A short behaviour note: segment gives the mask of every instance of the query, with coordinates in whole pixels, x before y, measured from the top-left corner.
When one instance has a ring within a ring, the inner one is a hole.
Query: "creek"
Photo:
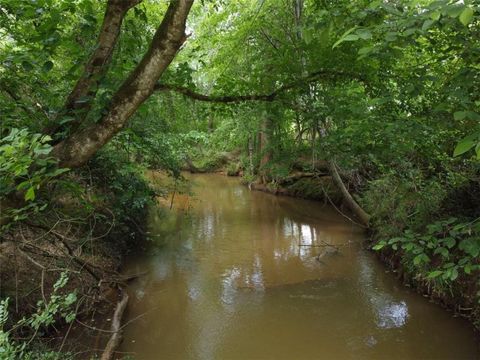
[[[127,312],[124,341],[120,350],[133,355],[135,359],[454,359],[478,359],[479,351],[476,335],[469,323],[451,314],[403,285],[365,247],[365,232],[330,207],[319,202],[277,196],[250,190],[236,179],[213,174],[189,175],[193,185],[191,194],[176,195],[171,210],[164,206],[153,207],[150,212],[149,231],[153,239],[145,250],[132,255],[127,259],[125,272],[130,274],[147,272],[130,284],[130,300]]]

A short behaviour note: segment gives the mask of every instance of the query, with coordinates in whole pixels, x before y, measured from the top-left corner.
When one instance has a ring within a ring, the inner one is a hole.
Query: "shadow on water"
[[[376,261],[371,254],[362,249],[363,232],[329,207],[320,203],[253,192],[238,184],[238,180],[215,175],[193,175],[195,197],[177,195],[172,211],[151,209],[150,230],[155,239],[150,248],[128,260],[126,273],[149,272],[130,286],[132,297],[128,313],[129,319],[136,319],[126,327],[122,351],[134,353],[137,359],[412,359],[422,358],[443,359],[477,358],[479,351],[473,331],[467,322],[457,318],[404,287]]]

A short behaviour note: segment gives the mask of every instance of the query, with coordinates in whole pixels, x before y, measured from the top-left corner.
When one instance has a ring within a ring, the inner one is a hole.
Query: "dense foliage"
[[[242,174],[247,184],[256,180],[276,185],[294,171],[315,172],[319,161],[336,162],[349,188],[362,207],[372,216],[373,247],[396,259],[418,283],[426,283],[440,293],[478,291],[480,239],[480,4],[475,0],[378,0],[374,1],[320,0],[243,0],[197,1],[190,12],[187,24],[188,39],[162,75],[156,89],[132,114],[128,123],[117,126],[115,135],[78,169],[68,171],[51,151],[71,136],[101,124],[117,102],[120,85],[139,74],[131,71],[141,64],[167,8],[164,2],[144,0],[127,11],[113,52],[88,95],[77,99],[77,110],[66,107],[66,100],[97,45],[96,40],[108,2],[92,0],[4,0],[0,5],[0,195],[5,203],[21,203],[8,211],[17,221],[49,209],[53,196],[56,181],[80,182],[84,195],[94,186],[108,195],[117,220],[137,227],[154,193],[143,176],[144,169],[162,169],[177,178],[181,170],[214,171],[223,166],[231,174]]]

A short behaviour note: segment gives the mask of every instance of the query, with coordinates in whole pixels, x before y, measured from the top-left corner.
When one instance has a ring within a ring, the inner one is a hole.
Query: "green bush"
[[[221,168],[228,163],[229,159],[229,154],[224,152],[218,152],[212,151],[202,156],[197,162],[196,165],[201,171],[212,172],[217,170]]]
[[[478,258],[480,254],[480,224],[479,219],[469,222],[462,222],[454,217],[446,220],[436,221],[429,225],[420,233],[414,232],[409,229],[405,230],[401,236],[378,242],[372,249],[380,250],[386,247],[402,253],[402,261],[411,272],[415,271],[418,277],[429,280],[434,279],[441,282],[448,282],[455,281],[461,272],[468,276],[480,269]]]
[[[436,178],[426,179],[420,170],[410,170],[402,174],[396,172],[392,172],[383,176],[376,180],[370,182],[367,189],[362,195],[361,201],[366,210],[372,215],[372,223],[377,232],[378,237],[382,239],[398,236],[407,228],[418,231],[433,221],[441,209],[441,205],[447,195],[447,189],[446,185]]]
[[[241,165],[239,163],[233,162],[227,166],[227,175],[230,176],[238,176],[239,174],[241,169]]]
[[[32,134],[26,129],[11,128],[6,136],[0,139],[0,199],[4,200],[9,197],[17,197],[20,193],[26,203],[21,207],[9,210],[7,216],[11,216],[15,220],[20,220],[25,218],[30,214],[38,212],[46,208],[47,203],[39,201],[37,193],[45,183],[54,184],[57,176],[69,170],[67,169],[59,169],[55,159],[48,156],[53,148],[48,143],[51,139],[48,135]]]
[[[125,223],[132,223],[137,224],[142,223],[145,218],[147,206],[153,202],[155,192],[144,176],[145,168],[140,164],[130,162],[128,158],[125,154],[107,146],[94,157],[88,164],[94,181],[106,190],[106,194],[109,198],[109,202],[118,222]]]
[[[9,299],[7,298],[0,301],[0,360],[19,359],[43,360],[46,359],[58,359],[60,355],[58,352],[41,350],[35,348],[36,344],[34,341],[39,333],[39,329],[46,329],[52,325],[60,317],[64,319],[66,323],[70,323],[75,319],[76,315],[73,306],[77,300],[76,292],[65,294],[61,293],[62,288],[64,288],[68,281],[67,273],[63,272],[53,287],[53,291],[48,302],[41,300],[37,303],[37,311],[28,318],[23,318],[7,330],[6,325],[9,319],[8,305]],[[14,331],[20,328],[27,330],[33,334],[26,340],[20,339],[16,339],[12,336]],[[61,353],[62,360],[70,358],[69,354]]]

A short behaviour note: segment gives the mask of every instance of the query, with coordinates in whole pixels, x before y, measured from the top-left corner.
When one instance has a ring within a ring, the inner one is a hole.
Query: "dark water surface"
[[[127,261],[127,273],[149,272],[130,286],[131,298],[126,321],[134,319],[125,329],[125,339],[121,350],[132,353],[135,359],[425,359],[478,359],[479,349],[471,326],[403,286],[379,264],[373,255],[362,249],[363,232],[329,207],[319,203],[249,191],[235,179],[214,175],[192,175],[194,196],[176,195],[172,210],[156,208],[151,211],[150,230],[156,241],[145,253],[134,256]],[[327,244],[338,246],[337,253]]]

